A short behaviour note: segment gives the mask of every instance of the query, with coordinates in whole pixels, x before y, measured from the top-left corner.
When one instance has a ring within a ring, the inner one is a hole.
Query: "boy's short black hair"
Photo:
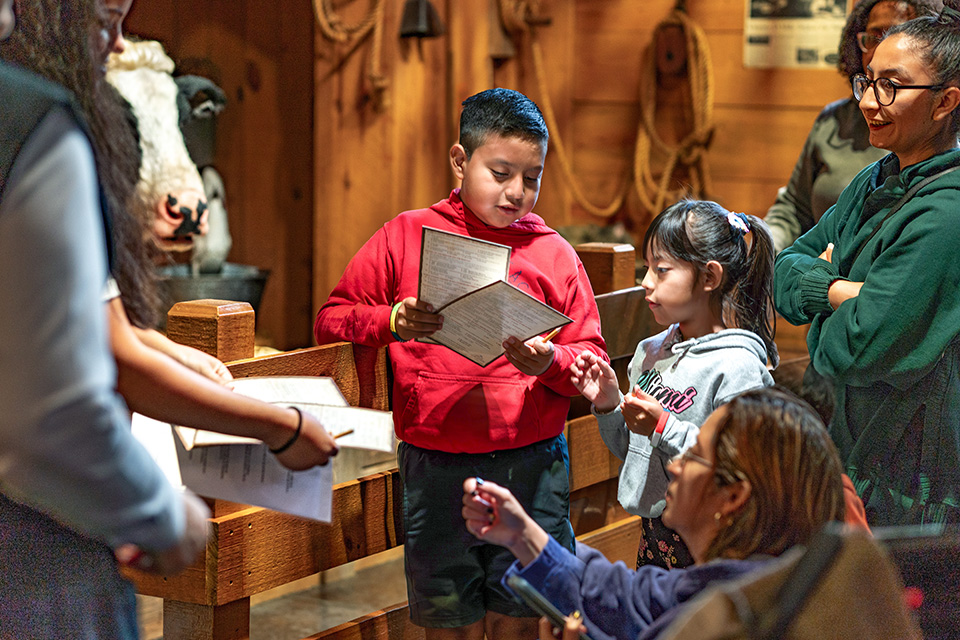
[[[546,124],[540,110],[534,102],[520,92],[503,88],[495,88],[480,92],[463,101],[460,119],[459,141],[469,158],[475,149],[482,145],[490,134],[504,137],[517,137],[538,144],[546,151],[549,136]]]

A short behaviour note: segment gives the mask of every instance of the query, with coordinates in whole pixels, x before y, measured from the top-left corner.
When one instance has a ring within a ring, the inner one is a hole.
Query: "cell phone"
[[[525,579],[512,573],[507,579],[507,585],[532,609],[538,614],[547,618],[556,627],[562,630],[566,624],[566,615],[561,612],[545,597],[539,592]],[[586,633],[579,633],[581,640],[592,640]]]

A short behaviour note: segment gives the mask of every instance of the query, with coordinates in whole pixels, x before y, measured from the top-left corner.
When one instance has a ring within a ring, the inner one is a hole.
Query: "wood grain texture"
[[[213,533],[201,560],[183,573],[168,578],[129,571],[139,593],[195,604],[223,605],[348,562],[396,547],[403,542],[399,476],[395,470],[334,486],[333,498],[333,522],[326,524],[257,507],[251,507],[211,520]]]
[[[406,601],[381,610],[377,611],[337,626],[323,632],[310,636],[303,640],[425,640],[425,628],[413,625],[409,618],[409,608]]]
[[[664,328],[656,323],[645,299],[645,290],[640,286],[596,296],[596,301],[601,319],[601,331],[607,346],[607,352],[611,360],[632,357],[640,341],[661,331]]]
[[[173,341],[196,348],[224,361],[234,360],[252,357],[254,352],[254,339],[255,317],[250,303],[208,299],[176,303],[167,314],[167,336]]]
[[[315,310],[312,297],[313,229],[315,222],[313,121],[314,25],[310,3],[299,0],[276,0],[267,11],[261,2],[253,0],[154,0],[135,3],[125,23],[126,33],[161,41],[177,66],[177,73],[201,75],[215,81],[227,94],[227,108],[218,116],[214,166],[223,175],[233,243],[229,260],[270,270],[271,275],[263,295],[258,330],[263,341],[282,349],[310,346],[311,340],[311,319]]]
[[[592,414],[568,422],[565,430],[570,456],[570,491],[573,492],[588,486],[618,477],[620,461],[609,450],[601,439],[596,418]]]
[[[633,245],[602,242],[591,242],[577,245],[575,249],[590,280],[595,295],[601,294],[629,288],[635,286],[635,251]]]

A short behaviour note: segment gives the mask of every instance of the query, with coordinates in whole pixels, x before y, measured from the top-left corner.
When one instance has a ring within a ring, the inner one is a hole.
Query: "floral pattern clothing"
[[[652,518],[641,517],[641,534],[637,562],[637,569],[648,564],[666,569],[683,568],[693,565],[694,561],[688,548],[677,533],[665,525],[660,517]]]

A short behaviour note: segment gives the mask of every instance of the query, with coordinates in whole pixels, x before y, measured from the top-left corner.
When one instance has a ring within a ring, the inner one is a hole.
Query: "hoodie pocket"
[[[474,450],[478,445],[484,449],[488,443],[516,443],[521,429],[526,433],[535,433],[535,437],[523,437],[522,442],[532,442],[539,439],[540,425],[536,405],[535,391],[522,381],[514,378],[474,377],[421,371],[401,416],[401,436],[415,434],[453,443],[460,441],[462,450]]]

